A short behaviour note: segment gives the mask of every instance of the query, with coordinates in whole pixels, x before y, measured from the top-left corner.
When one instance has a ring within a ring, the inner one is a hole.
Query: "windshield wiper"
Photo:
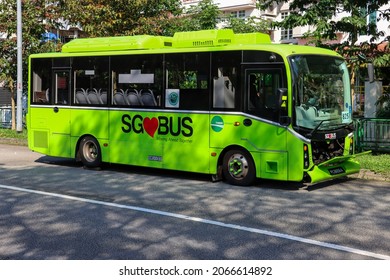
[[[311,132],[306,135],[311,138],[312,138],[313,135],[320,127],[325,121],[331,121],[338,120],[338,118],[334,118],[332,119],[327,119],[321,120]]]

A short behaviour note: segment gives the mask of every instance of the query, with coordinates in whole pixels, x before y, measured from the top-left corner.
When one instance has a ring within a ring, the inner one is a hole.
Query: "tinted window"
[[[279,55],[271,52],[263,51],[244,51],[243,54],[243,62],[246,63],[267,63],[278,62],[283,63],[283,58]]]
[[[31,85],[30,91],[31,89],[31,104],[51,104],[53,100],[50,95],[52,94],[51,84],[51,80],[52,60],[47,58],[41,59],[36,58],[32,60],[32,64],[31,66],[32,70]]]
[[[70,91],[71,86],[70,81],[70,70],[55,70],[53,71],[54,91],[54,104],[63,105],[69,105]]]
[[[128,106],[135,107],[139,106],[146,107],[153,107],[160,106],[163,92],[163,55],[131,55],[129,56],[115,56],[111,57],[112,87],[112,104],[116,106]]]
[[[246,71],[247,87],[247,96],[248,112],[269,120],[278,121],[279,112],[278,107],[278,88],[282,88],[283,83],[282,74],[281,70],[277,69],[249,69]]]
[[[213,98],[212,102],[213,108],[218,109],[238,109],[240,104],[240,83],[239,76],[241,63],[242,53],[241,51],[231,51],[227,52],[216,52],[212,54],[212,64],[213,68],[212,72],[213,82]]]
[[[210,53],[184,53],[182,54],[166,54],[166,99],[165,106],[169,108],[175,108],[193,110],[208,110],[209,106],[210,80]]]
[[[77,57],[73,59],[74,85],[75,89],[74,96],[74,104],[84,105],[88,104],[93,105],[100,105],[107,104],[107,100],[109,85],[109,61],[108,57]]]

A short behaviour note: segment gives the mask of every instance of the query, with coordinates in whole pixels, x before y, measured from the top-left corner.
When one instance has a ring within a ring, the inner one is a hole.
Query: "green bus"
[[[29,149],[43,154],[58,157],[75,158],[88,167],[96,167],[104,163],[111,163],[210,174],[213,180],[223,180],[236,185],[252,185],[257,178],[314,183],[358,172],[361,166],[355,160],[353,140],[352,105],[349,76],[346,64],[342,57],[330,50],[306,46],[272,44],[269,36],[261,33],[235,34],[231,29],[177,32],[171,37],[144,35],[116,37],[76,39],[64,45],[61,53],[33,54],[29,59],[29,104],[27,120]]]

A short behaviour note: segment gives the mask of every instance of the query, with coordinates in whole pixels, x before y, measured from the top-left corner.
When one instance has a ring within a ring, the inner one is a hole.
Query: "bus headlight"
[[[354,142],[353,138],[350,138],[349,155],[350,154],[351,156],[354,152]]]
[[[303,151],[304,169],[305,169],[309,168],[310,164],[309,157],[309,151],[308,146],[309,145],[305,144],[303,146]]]

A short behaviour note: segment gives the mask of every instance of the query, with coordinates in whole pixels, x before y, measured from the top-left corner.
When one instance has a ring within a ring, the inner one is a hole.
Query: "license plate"
[[[336,175],[340,174],[345,173],[345,171],[342,167],[339,167],[335,168],[329,169],[329,173],[332,175]]]
[[[325,139],[328,140],[332,140],[337,138],[337,137],[336,133],[327,133],[329,134],[325,134]]]

